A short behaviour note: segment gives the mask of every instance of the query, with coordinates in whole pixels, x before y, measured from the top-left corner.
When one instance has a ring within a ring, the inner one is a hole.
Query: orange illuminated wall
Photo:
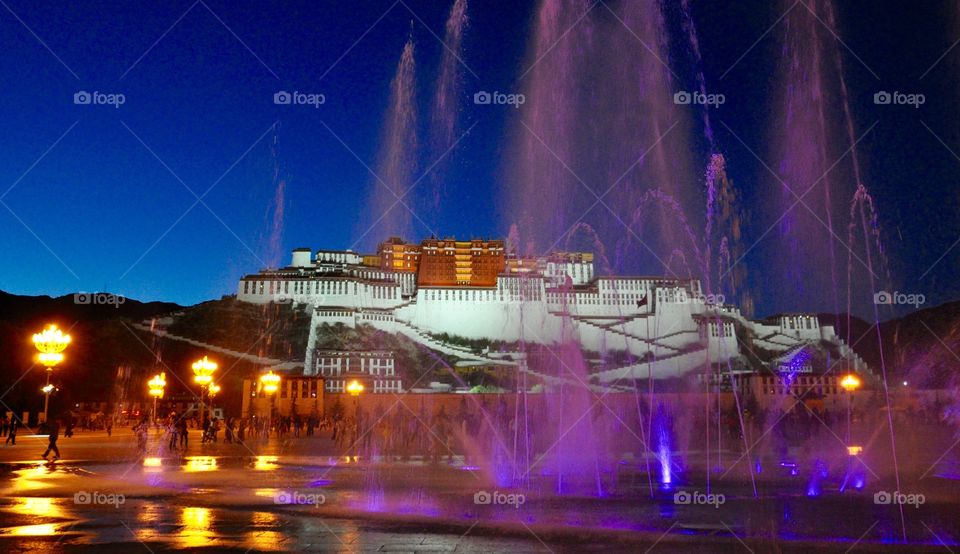
[[[418,286],[466,286],[489,287],[496,286],[497,276],[504,271],[505,265],[504,241],[500,240],[482,240],[458,241],[454,239],[425,239],[420,246],[420,265],[418,273]]]
[[[398,237],[392,237],[379,245],[378,250],[381,269],[389,271],[406,272],[416,273],[418,271],[421,254],[421,247],[418,245],[407,243]]]

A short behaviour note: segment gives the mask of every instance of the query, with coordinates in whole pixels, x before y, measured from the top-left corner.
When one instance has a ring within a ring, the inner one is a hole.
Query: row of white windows
[[[390,392],[401,392],[401,382],[398,380],[373,380],[373,393]],[[344,380],[326,380],[326,392],[344,392],[346,384]]]
[[[823,386],[816,387],[808,387],[804,388],[798,387],[788,387],[764,388],[762,393],[769,395],[802,395],[809,394],[809,390],[814,390],[820,395],[830,394],[833,395],[844,392],[842,388]]]
[[[547,301],[551,303],[558,303],[567,302],[571,304],[604,305],[619,305],[634,304],[642,300],[647,294],[606,294],[602,295],[594,294],[581,294],[547,293]]]
[[[244,281],[244,294],[267,294],[267,288],[264,284],[269,283],[269,295],[281,293],[291,294],[291,283],[293,283],[293,294],[357,294],[357,283],[351,283],[343,281]],[[375,299],[395,299],[399,297],[399,290],[395,287],[372,286],[372,293]]]

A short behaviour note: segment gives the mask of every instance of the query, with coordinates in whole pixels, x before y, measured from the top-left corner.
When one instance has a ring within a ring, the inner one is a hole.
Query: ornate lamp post
[[[192,364],[192,368],[194,375],[194,382],[200,386],[200,409],[201,425],[206,414],[204,408],[204,393],[212,382],[212,375],[218,367],[217,363],[209,360],[205,355],[202,359],[198,360]]]
[[[848,396],[847,438],[847,442],[849,445],[851,438],[852,403],[853,394],[861,385],[861,380],[854,374],[850,373],[843,377],[840,382],[840,386],[847,392]]]
[[[163,397],[166,383],[165,378],[165,372],[155,375],[148,383],[149,393],[153,398],[153,419],[157,420],[157,403],[158,399]]]
[[[267,373],[260,376],[261,389],[270,396],[270,424],[271,426],[274,417],[275,405],[275,394],[278,390],[281,379],[280,375],[275,374],[272,370]]]
[[[46,385],[41,389],[45,392],[44,413],[44,423],[47,423],[50,393],[56,389],[50,383],[52,371],[64,358],[63,352],[72,341],[70,335],[65,334],[54,324],[50,324],[43,331],[32,336],[33,344],[39,352],[37,360],[46,367]]]

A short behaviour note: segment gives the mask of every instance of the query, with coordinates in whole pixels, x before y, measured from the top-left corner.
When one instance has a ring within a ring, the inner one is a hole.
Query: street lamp
[[[282,378],[271,370],[268,373],[261,375],[260,380],[262,390],[270,396],[270,422],[268,422],[267,432],[269,433],[269,430],[274,418],[275,402],[275,394],[278,390]]]
[[[153,417],[155,421],[157,418],[157,403],[158,399],[163,397],[166,383],[165,378],[165,372],[155,375],[148,383],[149,393],[153,398],[154,402],[153,411]]]
[[[194,375],[194,382],[200,386],[200,409],[201,425],[206,415],[204,409],[204,395],[205,389],[212,383],[212,374],[218,367],[217,363],[209,360],[205,355],[202,359],[198,360],[192,364],[192,368]]]
[[[849,444],[851,437],[852,402],[853,397],[852,393],[858,389],[861,385],[861,380],[854,374],[850,373],[843,377],[840,382],[840,386],[848,393],[847,442]]]
[[[346,387],[347,392],[354,398],[354,418],[359,433],[360,420],[359,407],[359,395],[364,391],[364,385],[357,380],[352,380]]]
[[[44,424],[48,418],[49,397],[54,388],[50,383],[51,374],[55,366],[59,364],[64,358],[63,352],[71,342],[70,335],[65,334],[54,324],[49,324],[41,333],[37,333],[32,336],[32,340],[35,347],[39,352],[38,361],[46,367],[46,385],[41,389],[45,392],[44,413]]]

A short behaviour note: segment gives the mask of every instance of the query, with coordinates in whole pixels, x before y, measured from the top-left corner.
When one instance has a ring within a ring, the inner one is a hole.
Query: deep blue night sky
[[[107,290],[144,300],[163,300],[189,304],[234,292],[237,277],[270,263],[284,262],[293,246],[349,248],[375,216],[367,212],[372,180],[363,164],[373,165],[390,83],[405,41],[411,32],[417,48],[418,85],[427,99],[438,61],[449,2],[308,2],[241,4],[209,0],[205,3],[177,2],[80,3],[68,6],[11,0],[0,12],[0,135],[0,253],[0,289],[19,294],[63,294],[79,290]],[[857,131],[878,124],[861,145],[865,178],[878,205],[895,281],[908,290],[922,291],[934,303],[960,298],[956,278],[960,245],[937,262],[959,237],[957,172],[960,134],[956,113],[960,48],[948,50],[960,36],[956,6],[925,2],[922,9],[897,2],[850,2],[838,7],[839,33],[851,50],[843,53]],[[759,153],[771,131],[764,113],[777,63],[777,28],[761,39],[781,13],[767,2],[725,3],[692,2],[708,84],[731,99],[718,115]],[[444,236],[505,236],[511,223],[502,216],[499,181],[509,109],[480,111],[463,101],[465,122],[476,125],[451,157],[450,190],[442,209],[425,217]],[[466,90],[512,90],[523,67],[535,2],[472,2],[463,58],[477,76],[467,76]],[[763,168],[742,145],[718,125],[718,142],[727,159],[729,173],[757,212],[765,181]],[[928,99],[923,108],[879,111],[868,100],[877,89],[923,92]],[[276,163],[286,184],[280,252],[270,251]],[[273,105],[276,90],[323,93],[327,103],[319,108]],[[124,94],[122,107],[73,105],[77,90]],[[758,278],[758,314],[786,309]],[[366,250],[383,236],[373,232],[359,247]],[[744,52],[748,52],[729,75],[719,78]]]

